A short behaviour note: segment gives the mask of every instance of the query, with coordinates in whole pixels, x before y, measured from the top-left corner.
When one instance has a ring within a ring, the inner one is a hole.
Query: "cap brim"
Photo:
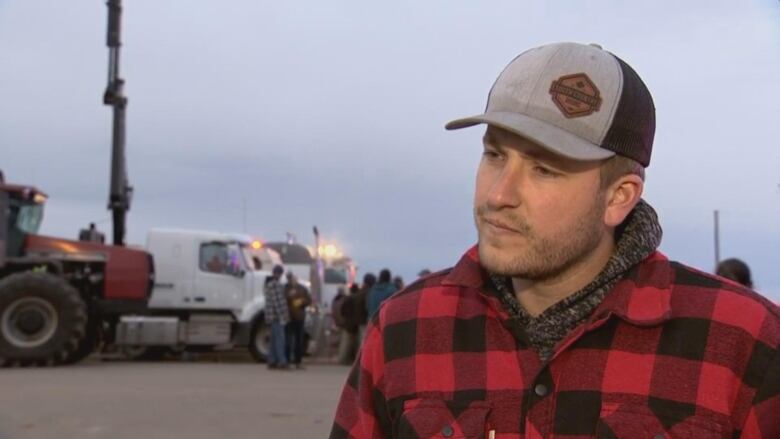
[[[489,124],[503,129],[533,141],[551,152],[574,160],[585,161],[603,160],[612,157],[615,153],[574,135],[553,125],[538,120],[522,114],[506,112],[489,112],[484,114],[453,120],[445,125],[446,130],[454,130],[469,127],[480,124]]]

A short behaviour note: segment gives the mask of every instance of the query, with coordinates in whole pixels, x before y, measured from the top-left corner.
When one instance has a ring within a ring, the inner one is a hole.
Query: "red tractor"
[[[6,184],[0,171],[0,365],[50,365],[76,362],[90,354],[101,340],[111,342],[120,315],[145,311],[154,279],[153,260],[148,252],[124,246],[125,218],[130,206],[132,188],[128,185],[124,156],[126,98],[122,95],[124,82],[119,76],[120,19],[121,7],[119,0],[108,0],[109,20],[107,44],[109,48],[109,83],[102,100],[113,109],[111,184],[108,207],[112,210],[114,246],[94,240],[75,241],[38,235],[47,196],[35,187]],[[97,236],[94,229],[83,235],[88,238]]]
[[[6,184],[0,180],[0,284],[0,364],[5,365],[49,365],[76,362],[90,354],[101,339],[110,338],[120,314],[144,312],[153,282],[153,262],[147,252],[122,246],[111,246],[96,242],[76,241],[37,235],[42,217],[46,195],[32,187]]]

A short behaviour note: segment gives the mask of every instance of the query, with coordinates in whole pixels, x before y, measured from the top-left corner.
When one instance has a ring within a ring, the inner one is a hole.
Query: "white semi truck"
[[[263,288],[274,264],[282,262],[279,256],[273,249],[262,247],[248,235],[173,229],[153,229],[148,233],[146,246],[154,261],[155,280],[147,311],[142,315],[124,315],[119,320],[114,343],[130,356],[140,358],[158,357],[168,350],[219,350],[245,346],[257,361],[265,361],[268,347],[268,332],[263,313],[265,303]]]

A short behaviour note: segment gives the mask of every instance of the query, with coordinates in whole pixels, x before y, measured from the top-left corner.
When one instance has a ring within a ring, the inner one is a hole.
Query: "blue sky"
[[[658,210],[665,232],[662,248],[669,256],[708,271],[713,269],[712,210],[720,209],[722,255],[742,257],[752,266],[758,289],[780,301],[780,2],[775,0],[658,2],[579,1],[402,1],[377,4],[370,2],[125,0],[122,71],[128,97],[128,169],[136,193],[129,219],[129,241],[142,244],[148,228],[162,226],[244,231],[269,240],[282,239],[288,231],[311,243],[311,226],[317,224],[325,236],[342,244],[365,272],[388,267],[410,280],[419,269],[451,266],[476,239],[471,213],[475,169],[479,158],[481,129],[444,132],[445,121],[481,111],[493,80],[508,61],[527,48],[553,41],[597,42],[627,61],[638,71],[652,91],[657,109],[657,132],[645,197]],[[110,110],[101,103],[108,65],[105,41],[106,9],[102,1],[0,0],[0,165],[9,181],[36,184],[51,195],[43,233],[75,237],[79,228],[94,220],[109,233],[106,205],[110,146]]]

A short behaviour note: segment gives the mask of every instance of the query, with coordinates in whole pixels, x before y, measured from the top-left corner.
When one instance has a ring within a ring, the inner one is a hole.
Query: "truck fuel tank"
[[[117,326],[115,344],[122,346],[141,346],[212,345],[223,345],[231,343],[232,336],[231,329],[233,320],[229,315],[215,314],[195,314],[190,316],[188,321],[184,321],[174,316],[123,316]]]

